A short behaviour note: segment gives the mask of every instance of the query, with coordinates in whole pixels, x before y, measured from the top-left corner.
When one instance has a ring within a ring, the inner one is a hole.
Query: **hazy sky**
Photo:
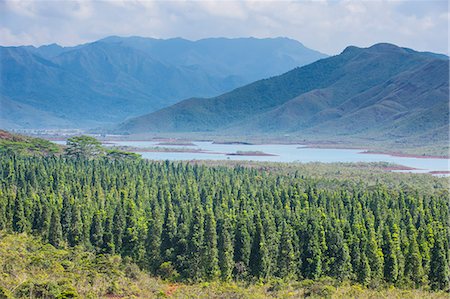
[[[380,42],[389,42],[423,51],[430,51],[448,53],[448,29],[449,13],[447,1],[426,0],[394,1],[334,0],[300,1],[136,1],[128,0],[106,1],[44,1],[38,0],[26,1],[0,0],[0,45],[39,45],[53,43],[64,45],[74,45],[92,41],[111,35],[127,36],[134,35],[159,38],[181,37],[193,40],[209,37],[275,37],[280,36],[289,37],[300,41],[309,47],[330,54],[340,53],[347,45],[367,46]]]

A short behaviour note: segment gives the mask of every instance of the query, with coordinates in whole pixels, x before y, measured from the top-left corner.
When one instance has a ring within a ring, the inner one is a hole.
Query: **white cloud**
[[[420,50],[440,52],[448,52],[448,26],[449,16],[447,1],[423,1],[419,0],[401,1],[378,0],[374,1],[349,0],[293,1],[235,1],[231,0],[213,1],[141,1],[129,0],[95,1],[82,0],[74,1],[17,1],[7,0],[0,2],[0,44],[7,45],[33,44],[38,45],[56,42],[65,45],[72,45],[92,41],[110,35],[137,35],[161,38],[182,37],[193,39],[222,36],[229,37],[243,37],[247,36],[264,37],[285,36],[299,40],[307,46],[331,54],[338,53],[348,45],[366,46],[385,41]]]

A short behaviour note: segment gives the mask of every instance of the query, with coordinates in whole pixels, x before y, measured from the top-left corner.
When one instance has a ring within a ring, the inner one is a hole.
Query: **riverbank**
[[[83,134],[88,134],[104,142],[113,141],[122,141],[143,142],[147,141],[158,142],[165,146],[181,145],[190,146],[194,142],[203,142],[207,141],[216,144],[247,145],[282,144],[286,145],[295,144],[313,148],[355,149],[402,157],[433,158],[450,158],[450,151],[449,140],[428,141],[426,142],[418,140],[406,141],[402,139],[394,139],[378,138],[367,136],[344,136],[306,135],[272,134],[231,136],[217,132],[213,133],[209,132],[155,133],[148,133],[128,135],[103,134],[95,131],[68,130],[44,134],[39,134],[32,130],[21,133],[35,137],[39,137],[54,141],[61,141],[73,136]]]

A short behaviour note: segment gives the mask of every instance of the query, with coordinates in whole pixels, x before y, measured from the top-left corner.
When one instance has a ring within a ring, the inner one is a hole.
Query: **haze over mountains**
[[[420,52],[384,43],[367,48],[347,47],[341,54],[330,57],[305,47],[299,42],[285,38],[264,39],[246,38],[232,39],[218,38],[190,41],[178,38],[166,40],[136,37],[109,37],[99,41],[74,47],[62,47],[55,44],[37,48],[29,46],[15,47],[0,47],[0,127],[5,128],[90,128],[114,125],[110,132],[127,134],[169,132],[186,133],[208,133],[231,136],[272,135],[287,135],[297,138],[343,138],[357,136],[377,140],[391,140],[423,144],[448,140],[449,122],[449,61],[447,56],[425,52]]]
[[[55,44],[37,48],[29,46],[15,47],[0,47],[0,126],[4,128],[39,128],[92,127],[121,122],[127,118],[144,114],[168,106],[186,98],[215,96],[256,80],[280,74],[298,66],[310,63],[326,56],[323,54],[305,47],[299,42],[285,38],[258,39],[252,38],[227,39],[223,38],[214,38],[195,41],[190,41],[179,38],[165,40],[137,37],[110,37],[95,42],[73,47],[62,47]]]
[[[227,135],[287,134],[302,136],[321,136],[325,138],[340,136],[369,136],[375,139],[405,139],[405,142],[414,140],[421,143],[448,140],[449,112],[449,62],[447,56],[430,53],[423,53],[389,44],[377,44],[368,48],[348,47],[339,55],[320,60],[273,78],[261,80],[213,98],[191,98],[164,109],[128,121],[120,125],[115,131],[125,133],[164,132],[215,132]]]

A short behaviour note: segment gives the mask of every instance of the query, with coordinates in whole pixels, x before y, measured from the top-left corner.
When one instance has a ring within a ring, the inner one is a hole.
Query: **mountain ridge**
[[[367,134],[382,138],[394,138],[391,132],[397,132],[397,138],[413,138],[413,134],[425,134],[427,130],[435,130],[448,120],[444,108],[448,106],[448,71],[448,59],[444,57],[412,50],[385,43],[380,43],[367,48],[347,47],[341,54],[323,59],[272,78],[260,80],[214,98],[192,98],[155,112],[132,119],[116,127],[116,132],[127,133],[164,132],[216,132],[222,135],[248,135],[286,133],[302,136],[343,136]],[[432,114],[432,119],[427,128],[414,131],[414,119],[424,119],[427,112]],[[433,141],[445,140],[445,136],[441,133]],[[434,108],[437,104],[441,109]]]
[[[10,107],[30,107],[22,119],[14,119],[5,113],[0,113],[0,126],[26,127],[41,126],[42,122],[32,117],[35,109],[43,114],[50,114],[54,120],[61,119],[60,126],[90,127],[116,123],[137,115],[159,109],[191,96],[213,96],[263,77],[268,74],[273,75],[286,71],[296,66],[316,60],[325,55],[312,50],[293,40],[283,39],[272,39],[208,40],[209,45],[214,48],[228,48],[223,60],[216,59],[218,54],[194,42],[180,39],[176,41],[139,38],[139,44],[132,39],[115,37],[71,47],[64,47],[54,44],[37,47],[28,46],[16,47],[0,47],[1,70],[0,91],[0,103],[3,107],[8,100]],[[184,52],[174,48],[172,42],[184,42],[190,47],[189,51]],[[231,57],[232,51],[242,52],[247,49],[248,54],[243,55],[251,64],[243,65],[244,57]],[[265,51],[266,43],[287,57],[278,57],[276,51]],[[265,73],[260,73],[260,60],[265,60]],[[57,122],[49,127],[59,127]],[[234,65],[228,61],[235,60]],[[299,57],[304,57],[303,63]]]

